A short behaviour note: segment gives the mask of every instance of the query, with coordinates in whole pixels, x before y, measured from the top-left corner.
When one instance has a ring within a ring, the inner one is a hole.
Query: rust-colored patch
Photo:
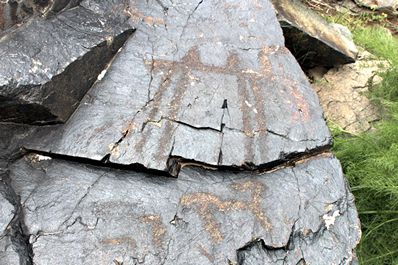
[[[162,18],[149,16],[145,16],[147,17],[143,17],[145,18],[143,19],[145,23],[152,26],[155,25],[164,25],[165,23],[164,19]]]
[[[134,7],[130,7],[124,11],[130,16],[130,17],[133,22],[137,23],[140,21],[142,21],[147,24],[151,26],[156,25],[164,25],[165,23],[164,19],[159,17],[145,16],[141,11]]]
[[[213,254],[209,253],[209,251],[205,249],[205,247],[201,244],[199,244],[198,247],[199,252],[204,256],[212,263],[214,264],[215,260],[215,258]]]
[[[155,246],[159,248],[163,247],[163,245],[167,231],[165,226],[160,215],[145,215],[140,218],[140,221],[144,223],[149,224],[152,226],[152,240]]]
[[[0,30],[3,30],[5,27],[5,18],[6,14],[5,13],[5,5],[7,4],[3,3],[0,3]]]
[[[193,193],[188,195],[184,195],[181,199],[181,205],[189,207],[196,205],[196,208],[200,215],[203,219],[205,223],[204,225],[206,230],[214,241],[217,243],[221,243],[224,238],[220,230],[221,224],[216,220],[212,211],[216,210],[220,212],[225,212],[233,210],[243,210],[247,208],[244,202],[242,202],[231,200],[223,200],[215,195],[210,193],[205,193],[199,192],[197,193]]]
[[[299,90],[298,85],[294,82],[290,82],[292,85],[292,95],[294,99],[294,102],[298,110],[294,113],[293,118],[294,121],[302,120],[303,122],[307,122],[311,119],[310,114],[310,109],[309,105],[302,92]]]
[[[233,189],[242,192],[251,192],[251,200],[247,205],[250,210],[257,218],[260,222],[263,228],[268,230],[272,228],[272,226],[268,218],[265,214],[261,206],[262,196],[266,189],[265,185],[259,182],[253,181],[246,181],[248,182],[239,183],[235,183],[231,185]]]
[[[157,59],[146,60],[144,63],[153,76],[159,73],[163,73],[159,88],[153,98],[140,115],[147,121],[160,119],[159,114],[162,105],[169,106],[160,114],[171,119],[178,119],[179,112],[181,108],[181,103],[190,84],[193,71],[218,74],[231,75],[236,77],[239,94],[240,106],[242,113],[243,132],[248,136],[245,141],[245,161],[252,161],[254,154],[254,137],[257,133],[266,132],[265,107],[265,99],[261,89],[261,85],[264,81],[274,77],[272,73],[271,65],[266,53],[275,52],[286,52],[281,47],[272,47],[264,48],[258,55],[262,67],[259,71],[242,67],[238,54],[234,53],[230,53],[225,66],[221,66],[207,65],[201,62],[198,48],[194,45],[180,61],[161,60]],[[156,158],[163,158],[169,155],[169,148],[173,140],[174,127],[166,124],[162,129],[162,135],[158,141],[161,145],[156,154]],[[145,153],[144,148],[155,127],[151,126],[143,130],[135,146],[136,153]],[[163,98],[172,85],[175,84],[172,91],[171,99],[169,103],[165,102]],[[251,100],[255,101],[255,105],[248,102]]]
[[[252,193],[250,201],[229,200],[224,200],[214,194],[202,192],[193,193],[182,196],[180,200],[181,205],[186,207],[195,208],[198,213],[203,220],[205,228],[214,242],[218,244],[224,240],[224,236],[221,231],[221,224],[216,219],[214,215],[214,211],[225,213],[231,211],[241,211],[248,210],[255,216],[262,226],[263,228],[268,230],[272,228],[272,227],[261,206],[262,195],[265,191],[265,185],[261,183],[252,181],[249,181],[241,183],[235,183],[230,186],[234,191],[243,192],[250,192]]]
[[[136,247],[136,241],[133,239],[129,237],[116,237],[114,238],[108,238],[101,241],[101,245],[109,246],[122,245],[126,245],[131,249],[135,249]]]

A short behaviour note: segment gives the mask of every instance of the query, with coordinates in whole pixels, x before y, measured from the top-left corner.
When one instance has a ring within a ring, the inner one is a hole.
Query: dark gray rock
[[[7,237],[0,237],[0,264],[9,265],[17,265],[24,264],[20,259],[18,254],[13,245],[10,237],[6,236]]]
[[[147,168],[168,172],[177,176],[181,163],[199,163],[214,167],[239,167],[254,168],[274,165],[300,154],[327,147],[332,142],[317,97],[293,56],[283,45],[283,36],[270,2],[264,1],[258,5],[238,2],[226,3],[214,0],[188,4],[184,1],[174,1],[166,13],[160,4],[132,3],[129,10],[133,17],[143,21],[134,35],[117,56],[101,81],[95,84],[69,121],[58,129],[50,132],[44,128],[43,137],[27,145],[29,149],[66,156],[83,158],[123,165],[142,165]]]
[[[96,80],[98,76],[131,33],[132,29],[123,11],[126,7],[125,1],[121,0],[107,3],[99,10],[94,8],[90,9],[92,1],[84,1],[81,6],[70,9],[46,20],[39,18],[34,19],[7,34],[0,39],[0,54],[2,58],[2,66],[0,70],[0,121],[31,123],[63,122],[67,120],[87,91]]]
[[[0,170],[0,264],[9,265],[32,265],[32,259],[31,261],[32,254],[30,245],[28,243],[28,238],[24,233],[24,227],[22,210],[19,198],[11,186],[8,171]]]
[[[21,124],[14,124],[0,123],[0,170],[6,170],[9,163],[11,163],[22,156],[25,151],[22,149],[23,143],[27,140],[28,136],[34,132],[36,128],[34,127]]]
[[[352,39],[343,34],[337,29],[331,25],[319,15],[302,4],[300,0],[274,0],[272,1],[278,15],[278,19],[282,27],[286,46],[294,55],[300,64],[305,69],[309,69],[318,66],[332,67],[337,65],[355,62],[358,51]]]
[[[10,223],[14,215],[14,207],[0,192],[0,237],[4,234],[7,227]]]
[[[36,16],[46,16],[57,13],[63,10],[77,6],[81,0],[15,0],[6,0],[0,2],[0,32],[9,28],[17,24],[25,22],[30,18]]]
[[[309,264],[349,264],[360,236],[359,223],[351,195],[346,185],[339,162],[331,156],[326,154],[299,162],[295,167],[283,168],[271,173],[228,172],[212,171],[196,168],[183,168],[178,179],[159,177],[148,174],[110,169],[103,169],[54,159],[38,161],[33,153],[11,166],[12,185],[21,197],[26,225],[34,255],[33,260],[34,264],[90,264],[201,264],[237,264],[296,264],[303,259]],[[260,241],[262,245],[255,247],[248,247]]]

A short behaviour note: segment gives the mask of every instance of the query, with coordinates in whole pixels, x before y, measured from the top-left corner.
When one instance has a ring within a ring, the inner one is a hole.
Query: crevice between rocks
[[[59,154],[31,149],[23,149],[25,155],[32,154],[36,154],[60,160],[74,162],[81,164],[91,165],[101,167],[124,170],[128,170],[162,176],[177,177],[180,171],[183,167],[198,167],[216,171],[228,171],[233,172],[250,171],[260,173],[272,171],[282,168],[294,166],[297,162],[321,155],[331,155],[329,145],[324,146],[302,152],[295,152],[287,154],[281,153],[278,159],[270,162],[259,165],[257,165],[250,163],[245,163],[241,165],[222,166],[218,165],[213,165],[191,159],[188,159],[170,154],[165,166],[166,166],[166,170],[161,170],[148,168],[143,165],[138,163],[126,164],[121,164],[109,162],[110,154],[106,155],[101,161],[87,158]]]
[[[14,207],[14,216],[9,224],[6,236],[10,236],[14,250],[19,255],[20,265],[33,265],[33,250],[29,240],[30,236],[26,231],[27,231],[24,219],[23,206],[22,208],[20,197],[16,193],[11,185],[11,181],[9,177],[8,171],[0,171],[0,191],[4,196]]]

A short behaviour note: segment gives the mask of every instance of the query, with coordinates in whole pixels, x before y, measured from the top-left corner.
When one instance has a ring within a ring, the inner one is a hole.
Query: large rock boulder
[[[131,1],[128,7],[110,9],[130,16],[130,21],[137,29],[84,97],[71,117],[63,124],[40,126],[0,123],[0,166],[7,170],[6,188],[15,210],[7,237],[21,265],[71,264],[189,264],[351,264],[355,258],[354,250],[360,238],[359,222],[353,198],[342,172],[340,164],[330,152],[331,138],[316,94],[291,53],[284,45],[284,38],[270,1],[209,0],[192,2],[180,0],[171,2],[155,1]],[[98,13],[108,4],[114,5],[118,0],[109,2],[86,0],[79,6],[60,13],[56,17],[78,10]],[[72,76],[65,67],[57,75],[78,79],[88,78],[98,73],[76,72]],[[12,256],[2,255],[2,249],[8,242],[0,240],[0,264],[9,264]],[[90,34],[72,31],[69,38],[87,38]],[[50,55],[57,42],[49,42],[43,53]],[[20,35],[33,29],[20,27]],[[26,112],[21,111],[19,121],[26,119]],[[74,21],[72,16],[63,21],[68,25]],[[58,33],[69,32],[66,26]],[[103,28],[99,28],[98,35],[103,36]],[[64,87],[57,91],[62,95]]]

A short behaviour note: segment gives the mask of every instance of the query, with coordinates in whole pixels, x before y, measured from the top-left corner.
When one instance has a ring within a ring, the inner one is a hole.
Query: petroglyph
[[[214,194],[201,192],[188,194],[183,196],[180,201],[181,205],[186,207],[195,209],[203,220],[205,229],[209,234],[213,241],[219,244],[224,240],[224,236],[221,231],[221,224],[216,219],[214,215],[216,211],[226,214],[231,211],[249,211],[255,216],[262,226],[263,228],[268,230],[272,228],[270,222],[261,206],[262,197],[266,189],[265,185],[259,182],[249,181],[245,182],[231,184],[231,189],[242,193],[251,192],[251,198],[249,201],[233,200],[224,200]]]

